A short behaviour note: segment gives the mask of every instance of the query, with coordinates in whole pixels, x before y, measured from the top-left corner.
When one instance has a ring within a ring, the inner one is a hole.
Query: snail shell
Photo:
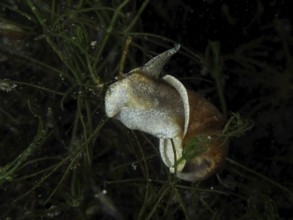
[[[224,126],[225,122],[224,118],[217,108],[207,100],[198,94],[190,90],[186,90],[184,86],[175,78],[167,75],[164,78],[173,85],[181,96],[184,104],[185,118],[185,125],[181,143],[182,148],[188,144],[192,140],[201,135],[209,140],[203,140],[202,144],[205,144],[205,150],[199,155],[187,160],[182,170],[181,167],[177,168],[179,172],[176,173],[179,178],[188,181],[195,181],[202,180],[213,174],[220,166],[223,162],[228,148],[228,143],[221,139],[216,135],[220,135]],[[160,145],[161,153],[172,147],[172,144],[170,140],[160,139]],[[171,163],[166,165],[170,167],[174,166],[174,161]],[[172,168],[170,172],[174,172]]]
[[[160,139],[160,151],[161,157],[165,165],[168,166],[171,173],[175,173],[181,179],[188,181],[196,181],[204,179],[214,173],[223,161],[227,152],[228,144],[222,139],[216,137],[221,134],[225,121],[223,117],[216,107],[204,98],[191,90],[187,90],[183,84],[174,77],[169,75],[159,78],[162,69],[171,56],[179,50],[179,44],[173,48],[162,53],[152,59],[142,67],[134,69],[128,73],[126,77],[112,84],[108,89],[105,96],[105,110],[108,117],[113,117],[119,120],[128,128],[142,131],[150,134]],[[190,158],[184,157],[184,147],[200,136],[204,136],[208,141],[198,142],[204,146],[204,150]]]

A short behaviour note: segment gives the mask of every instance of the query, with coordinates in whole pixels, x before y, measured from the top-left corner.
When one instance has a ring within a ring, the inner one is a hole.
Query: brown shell
[[[225,124],[225,119],[215,106],[203,97],[193,91],[187,90],[190,107],[190,121],[187,132],[184,138],[183,143],[183,147],[191,140],[196,137],[200,135],[204,135],[206,137],[211,137],[211,141],[207,143],[207,150],[201,154],[188,161],[187,162],[182,172],[177,174],[179,178],[190,181],[196,181],[204,179],[208,177],[214,173],[220,166],[223,162],[225,158],[228,148],[228,142],[218,136],[222,131]]]
[[[225,119],[215,106],[206,99],[198,94],[190,90],[187,90],[183,84],[173,76],[167,75],[162,78],[162,79],[175,88],[180,95],[184,108],[184,112],[185,118],[183,135],[180,137],[173,138],[175,150],[176,150],[176,159],[181,158],[183,153],[183,149],[191,140],[201,136],[211,139],[204,143],[205,151],[197,156],[187,161],[181,160],[181,164],[177,164],[176,173],[179,178],[188,181],[196,181],[205,179],[214,173],[220,166],[224,160],[229,144],[219,137],[225,124]],[[170,172],[175,173],[175,165],[173,149],[171,141],[166,139],[160,139],[160,150],[162,159],[166,165],[170,168]]]
[[[173,76],[167,75],[159,79],[163,67],[173,54],[174,55],[179,49],[181,45],[176,46],[158,55],[152,59],[142,67],[131,70],[124,79],[112,84],[107,90],[105,98],[105,109],[108,117],[114,117],[121,121],[124,125],[131,129],[140,130],[160,138],[160,153],[163,161],[169,168],[171,173],[175,173],[181,179],[189,181],[196,181],[204,179],[214,173],[219,167],[224,160],[229,144],[219,137],[225,124],[224,118],[214,105],[204,98],[193,91],[187,90],[183,84]],[[183,158],[184,148],[191,140],[201,136],[202,134],[209,141],[199,142],[199,145],[204,146],[203,151],[199,153],[191,159]],[[181,164],[177,164],[178,160]]]

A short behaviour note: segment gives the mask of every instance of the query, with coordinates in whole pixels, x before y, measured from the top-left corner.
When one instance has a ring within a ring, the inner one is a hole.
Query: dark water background
[[[258,0],[254,1],[203,0],[189,1],[130,1],[117,13],[119,6],[124,1],[68,1],[61,3],[57,1],[17,1],[7,0],[0,3],[0,184],[0,219],[285,219],[293,219],[292,165],[293,157],[293,111],[292,8],[287,0],[273,1]],[[223,110],[213,72],[217,70],[228,118],[234,113],[239,113],[240,117],[254,123],[254,127],[240,136],[232,138],[227,160],[218,174],[201,183],[192,184],[174,179],[160,160],[157,148],[157,140],[142,133],[130,131],[116,121],[106,119],[103,102],[105,89],[117,74],[122,49],[127,35],[133,36],[125,67],[126,71],[142,64],[151,57],[179,43],[183,46],[166,67],[166,72],[178,77],[188,87],[197,91]],[[133,27],[129,27],[143,3],[147,3]],[[116,10],[118,19],[111,24]]]

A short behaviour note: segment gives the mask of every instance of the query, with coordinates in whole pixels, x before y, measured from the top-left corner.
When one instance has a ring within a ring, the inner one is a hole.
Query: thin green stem
[[[25,82],[13,80],[9,80],[9,81],[18,85],[21,85],[30,87],[40,90],[50,93],[61,96],[63,96],[66,94],[64,93],[53,90],[40,86],[38,86],[38,85]]]
[[[89,145],[87,139],[88,141],[88,134],[86,125],[82,111],[82,107],[83,103],[82,100],[81,95],[79,95],[77,101],[77,108],[78,116],[82,126],[83,130],[83,138],[85,141],[85,146],[87,161],[88,164],[91,164],[92,159],[92,155],[90,154]]]
[[[252,169],[248,168],[237,162],[229,158],[226,158],[226,160],[230,163],[235,165],[246,171],[251,173],[270,183],[280,189],[286,193],[291,196],[291,199],[289,200],[293,201],[293,192],[288,189],[280,184],[261,174],[257,172]]]
[[[99,49],[96,58],[97,61],[96,62],[97,64],[100,60],[101,56],[103,52],[107,42],[114,28],[116,22],[120,14],[122,9],[128,4],[129,0],[124,0],[117,8],[112,18],[111,22],[108,27],[106,31],[106,33],[99,47]],[[94,66],[96,66],[95,64]]]
[[[220,100],[222,112],[225,118],[227,118],[227,108],[226,101],[224,95],[223,87],[221,82],[221,78],[223,66],[223,60],[221,57],[220,47],[220,43],[218,42],[210,42],[209,45],[210,51],[211,49],[212,57],[209,59],[212,59],[212,61],[210,61],[212,64],[210,68],[210,70],[211,74],[215,81],[216,85],[217,92]],[[206,61],[209,62],[209,60],[208,57]],[[209,63],[206,65],[210,65]]]
[[[132,20],[131,22],[125,30],[125,33],[127,33],[132,30],[135,24],[136,24],[140,17],[142,13],[150,1],[151,0],[145,0],[142,4],[138,11],[136,15]]]

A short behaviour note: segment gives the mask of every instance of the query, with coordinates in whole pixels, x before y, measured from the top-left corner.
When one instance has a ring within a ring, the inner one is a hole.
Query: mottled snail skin
[[[164,138],[162,139],[172,138],[176,136],[181,136],[183,132],[184,116],[184,109],[179,95],[175,89],[164,81],[155,79],[149,76],[144,74],[141,71],[137,70],[127,77],[111,85],[106,94],[105,108],[108,117],[113,117],[121,121],[128,128],[142,131],[150,134],[158,138]],[[116,100],[120,100],[118,104]]]
[[[152,59],[146,64],[129,72],[126,77],[114,83],[108,88],[105,98],[105,109],[108,117],[113,117],[119,120],[128,128],[142,131],[150,134],[160,139],[160,151],[161,157],[166,166],[168,166],[171,173],[176,173],[178,178],[188,181],[195,181],[202,180],[214,173],[223,161],[229,145],[221,139],[215,137],[222,132],[225,121],[223,117],[216,107],[204,98],[191,90],[187,90],[181,82],[175,78],[169,75],[159,78],[162,69],[171,56],[179,50],[178,45],[173,48],[162,53]],[[204,136],[211,139],[205,143],[205,150],[198,155],[186,161],[182,156],[185,147],[190,141],[199,136]]]

